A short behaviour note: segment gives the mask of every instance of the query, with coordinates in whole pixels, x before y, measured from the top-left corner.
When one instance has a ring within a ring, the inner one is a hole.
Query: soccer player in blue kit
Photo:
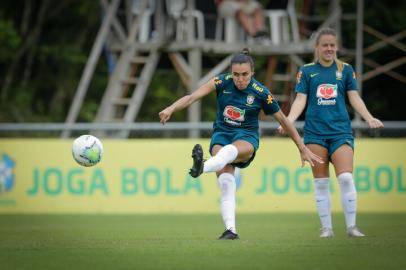
[[[347,234],[354,237],[361,237],[366,236],[356,227],[357,195],[352,174],[353,168],[353,157],[354,141],[352,133],[350,119],[346,107],[346,96],[351,105],[367,122],[371,128],[378,128],[383,127],[382,122],[371,115],[359,95],[357,89],[356,77],[352,66],[337,59],[337,41],[336,32],[329,28],[322,28],[315,37],[315,61],[301,67],[296,78],[297,82],[295,90],[297,94],[287,118],[293,123],[301,114],[306,106],[304,133],[304,143],[310,150],[322,158],[325,163],[317,163],[311,168],[314,177],[315,197],[316,204],[322,227],[320,237],[334,237],[331,216],[331,206],[329,188],[329,161],[334,165],[341,192],[341,200],[346,222]],[[278,131],[283,133],[285,127],[281,126]]]
[[[194,102],[215,91],[217,96],[217,116],[213,126],[213,133],[210,145],[211,158],[206,161],[203,160],[203,150],[200,144],[195,145],[192,152],[193,165],[190,171],[191,176],[197,178],[201,173],[216,172],[221,193],[221,212],[226,229],[219,239],[224,240],[230,240],[239,239],[236,229],[235,220],[235,201],[236,185],[234,173],[235,167],[244,168],[251,163],[259,146],[259,116],[261,109],[267,114],[272,114],[294,141],[299,150],[303,166],[306,160],[313,166],[315,162],[322,162],[320,158],[309,150],[303,143],[296,129],[281,111],[278,104],[266,87],[253,78],[254,70],[254,62],[246,48],[241,53],[234,55],[231,61],[231,73],[221,75],[212,79],[192,93],[181,98],[159,113],[160,121],[163,124],[168,121],[173,113],[186,108]]]

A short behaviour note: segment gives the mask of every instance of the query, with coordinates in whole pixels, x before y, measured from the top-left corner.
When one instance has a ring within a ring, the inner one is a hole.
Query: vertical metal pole
[[[196,48],[188,52],[189,61],[192,71],[190,82],[191,89],[189,89],[189,93],[190,92],[197,90],[199,78],[201,77],[202,61],[202,53],[200,49]],[[188,112],[188,122],[201,122],[201,102],[197,101],[189,107]],[[200,130],[189,130],[189,138],[196,138],[200,137]]]
[[[198,48],[194,48],[188,52],[189,63],[192,70],[190,81],[191,90],[190,88],[189,90],[190,93],[198,88],[198,82],[202,72],[202,51]],[[187,29],[186,34],[187,32],[187,40],[188,44],[195,42],[194,35],[194,28],[193,17],[191,16],[191,12],[194,8],[194,1],[188,0],[187,4],[187,8],[189,12]],[[188,121],[197,123],[201,121],[201,102],[197,101],[189,107],[188,112]],[[199,138],[201,131],[196,129],[197,130],[189,130],[189,138]]]
[[[84,99],[86,93],[95,69],[104,44],[108,33],[111,27],[111,23],[116,13],[120,0],[113,0],[110,4],[106,15],[104,19],[101,27],[98,33],[89,58],[87,62],[74,97],[72,106],[71,106],[67,117],[65,123],[72,123],[76,121],[78,115]],[[66,138],[70,136],[70,130],[63,130],[61,137]]]
[[[362,88],[363,80],[362,76],[363,72],[363,28],[364,6],[364,0],[357,0],[357,9],[356,30],[356,70],[358,81],[358,87],[360,96],[362,96]],[[355,115],[355,119],[357,122],[361,120],[360,114],[356,113]]]

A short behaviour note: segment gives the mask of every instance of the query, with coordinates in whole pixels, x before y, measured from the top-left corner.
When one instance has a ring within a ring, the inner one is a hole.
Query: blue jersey
[[[261,109],[267,114],[273,114],[279,111],[280,107],[267,88],[259,82],[253,78],[251,80],[246,89],[240,90],[235,86],[231,74],[223,74],[215,78],[215,83],[217,98],[217,115],[216,120],[214,123],[214,130],[218,129],[228,131],[243,129],[243,130],[258,133],[259,123],[259,116]]]
[[[310,63],[301,67],[296,79],[297,81],[295,92],[307,94],[307,108],[305,118],[305,124],[304,128],[305,136],[331,138],[342,135],[347,135],[352,136],[351,124],[346,105],[346,99],[347,91],[358,89],[356,81],[355,74],[351,65],[344,63],[342,72],[338,71],[335,62],[329,67],[325,67],[318,63]]]

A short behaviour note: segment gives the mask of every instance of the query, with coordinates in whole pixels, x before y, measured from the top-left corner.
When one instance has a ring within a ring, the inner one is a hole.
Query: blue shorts
[[[224,146],[232,143],[238,140],[241,140],[246,141],[251,144],[254,148],[254,152],[250,159],[244,162],[234,163],[230,164],[236,167],[243,168],[244,168],[248,167],[255,157],[256,151],[258,149],[259,145],[259,141],[258,136],[254,136],[256,135],[244,132],[234,132],[218,131],[214,131],[214,132],[211,139],[210,148],[210,153],[212,153],[212,149],[214,145],[219,145]]]
[[[304,143],[305,145],[310,144],[316,144],[320,145],[324,147],[328,150],[328,155],[331,156],[341,145],[345,144],[349,145],[353,150],[354,148],[354,138],[349,136],[346,136],[334,138],[327,138],[329,139],[319,137],[319,138],[314,137],[310,137],[304,136]]]

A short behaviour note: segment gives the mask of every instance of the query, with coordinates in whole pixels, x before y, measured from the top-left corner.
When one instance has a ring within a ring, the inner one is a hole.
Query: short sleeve
[[[226,85],[226,78],[228,74],[222,74],[220,75],[215,77],[214,80],[216,92],[223,90],[224,90],[224,86]]]
[[[344,69],[345,75],[345,89],[346,91],[353,90],[358,90],[358,85],[357,83],[355,71],[353,69],[351,65],[345,65]]]
[[[307,95],[308,93],[309,86],[308,83],[307,75],[305,72],[303,67],[301,67],[296,76],[296,81],[295,92],[302,93]]]
[[[263,100],[262,103],[262,108],[265,114],[267,115],[271,115],[279,111],[280,109],[280,107],[277,101],[269,91],[266,96]]]

